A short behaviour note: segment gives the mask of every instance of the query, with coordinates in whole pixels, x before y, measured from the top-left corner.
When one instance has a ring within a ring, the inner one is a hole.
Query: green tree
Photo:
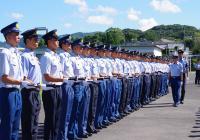
[[[194,46],[194,40],[192,39],[188,39],[190,38],[184,40],[184,42],[185,46],[189,48],[190,49],[192,49]]]
[[[121,29],[117,28],[108,28],[110,29],[106,30],[106,43],[116,45],[122,44],[125,40],[125,37]]]
[[[132,42],[133,40],[137,40],[138,38],[142,33],[140,30],[129,29],[125,29],[124,28],[123,33],[125,37],[125,41],[128,42]]]
[[[156,41],[160,39],[157,33],[154,31],[149,30],[149,31],[144,32],[144,38],[151,41]]]
[[[44,47],[46,45],[44,39],[40,39],[38,47],[39,46],[40,47]]]

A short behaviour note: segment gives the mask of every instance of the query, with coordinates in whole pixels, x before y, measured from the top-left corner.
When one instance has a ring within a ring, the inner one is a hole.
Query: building
[[[138,41],[129,43],[125,43],[120,46],[121,48],[125,48],[129,50],[138,51],[141,53],[147,53],[152,54],[156,56],[162,56],[162,51],[165,49],[164,46],[162,46],[158,45],[151,41],[143,40],[145,41]]]

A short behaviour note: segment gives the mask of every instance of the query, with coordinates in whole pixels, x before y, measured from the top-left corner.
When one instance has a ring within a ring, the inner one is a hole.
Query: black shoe
[[[78,137],[83,138],[88,138],[88,135],[84,133],[85,134],[83,134]]]
[[[110,123],[106,122],[101,123],[106,126],[109,126],[109,124]]]
[[[77,137],[75,138],[69,138],[69,140],[82,140],[82,138]]]
[[[92,136],[92,133],[88,132],[87,133],[88,136]]]
[[[101,126],[97,126],[94,128],[98,129],[102,129],[102,127]]]
[[[101,127],[103,128],[107,128],[107,126],[102,124]]]
[[[184,104],[184,101],[180,101],[181,104]]]
[[[94,134],[99,133],[97,132],[101,132],[99,130],[95,129],[91,132]]]

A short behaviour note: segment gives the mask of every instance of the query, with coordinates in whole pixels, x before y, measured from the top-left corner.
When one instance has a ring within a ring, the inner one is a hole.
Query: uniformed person
[[[170,64],[170,68],[169,77],[171,85],[173,98],[174,103],[173,105],[174,107],[178,107],[178,106],[180,102],[180,97],[181,83],[183,79],[183,67],[181,63],[179,62],[178,61],[178,56],[179,55],[175,54],[173,56],[173,63]]]
[[[74,139],[87,138],[88,136],[86,129],[87,124],[85,122],[85,118],[87,114],[85,111],[85,103],[84,101],[88,92],[90,92],[89,89],[88,85],[85,80],[86,80],[86,74],[84,70],[84,61],[82,58],[82,53],[84,45],[82,39],[77,39],[79,40],[75,40],[72,44],[72,49],[74,53],[74,56],[71,57],[72,64],[75,77],[76,77],[76,81],[73,87],[74,87],[74,103],[72,108],[71,119],[69,125],[68,138],[70,139]]]
[[[43,80],[43,84],[46,84],[46,89],[44,89],[42,96],[43,103],[44,107],[45,116],[44,127],[44,140],[57,140],[59,131],[59,127],[61,111],[62,91],[61,86],[63,81],[62,66],[60,62],[60,58],[56,51],[59,46],[57,31],[58,30],[52,30],[41,37],[45,40],[47,47],[47,48],[44,54],[40,59],[42,75]]]
[[[196,72],[195,80],[195,84],[200,84],[200,60],[198,60],[198,62],[194,65]]]
[[[21,120],[22,126],[22,140],[36,140],[37,138],[38,126],[40,107],[41,109],[41,100],[39,92],[40,92],[40,84],[42,80],[40,65],[39,61],[34,52],[34,51],[38,46],[39,41],[39,37],[37,33],[37,29],[33,29],[23,32],[22,34],[26,48],[22,54],[22,66],[24,74],[24,79],[29,79],[32,83],[32,85],[22,88],[21,92],[22,94],[22,122]]]
[[[19,32],[19,26],[17,22],[15,22],[11,24],[2,29],[1,32],[4,36],[6,41],[5,45],[0,54],[0,80],[0,120],[0,140],[17,140],[18,138],[19,125],[21,116],[22,104],[22,100],[20,90],[20,85],[21,85],[25,86],[31,82],[26,81],[23,81],[23,72],[21,64],[21,59],[20,54],[17,48],[20,41]]]
[[[179,62],[182,64],[183,68],[183,84],[181,86],[181,96],[180,103],[183,104],[184,104],[185,93],[186,81],[186,77],[188,77],[188,63],[184,57],[183,59],[183,56],[184,50],[180,49],[178,50]]]

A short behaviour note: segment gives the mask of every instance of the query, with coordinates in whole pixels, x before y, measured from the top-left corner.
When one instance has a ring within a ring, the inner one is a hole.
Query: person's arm
[[[2,78],[2,82],[8,84],[16,85],[20,85],[22,81],[18,80],[16,80],[12,78],[7,75],[3,75]]]
[[[1,69],[0,68],[0,73],[1,77],[0,77],[3,83],[8,84],[16,85],[20,85],[21,83],[21,81],[19,80],[17,80],[9,76],[10,71],[10,67],[9,58],[8,52],[5,51],[5,52],[0,53],[0,61],[1,59],[0,63]]]
[[[57,78],[52,76],[48,74],[44,74],[44,77],[47,82],[63,82],[65,80],[62,78]]]

